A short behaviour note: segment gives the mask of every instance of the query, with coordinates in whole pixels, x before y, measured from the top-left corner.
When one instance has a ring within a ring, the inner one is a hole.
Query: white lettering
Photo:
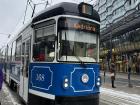
[[[45,81],[45,75],[43,74],[36,74],[36,80],[39,81]]]

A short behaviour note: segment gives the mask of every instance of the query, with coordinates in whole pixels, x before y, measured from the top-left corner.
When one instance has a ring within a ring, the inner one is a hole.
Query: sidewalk
[[[127,93],[132,94],[140,95],[140,75],[131,75],[131,82],[133,86],[134,87],[129,87],[128,84],[128,75],[123,73],[117,73],[116,75],[115,86],[118,88],[112,88],[111,86],[110,73],[108,72],[106,72],[106,76],[105,77],[106,81],[104,83],[104,73],[102,72],[100,73],[102,80],[102,88],[105,88],[119,91]]]
[[[128,79],[128,74],[126,73],[116,73],[116,78]],[[132,74],[131,75],[131,80],[135,80],[140,81],[140,75]],[[100,73],[101,76],[104,76],[104,72],[102,70]],[[110,72],[106,72],[106,76],[109,76],[110,78]]]

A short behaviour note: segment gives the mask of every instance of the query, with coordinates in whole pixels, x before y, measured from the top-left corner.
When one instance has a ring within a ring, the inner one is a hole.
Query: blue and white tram
[[[9,79],[13,83],[17,85],[17,90],[21,98],[29,105],[87,105],[99,105],[99,89],[100,85],[99,60],[99,47],[100,19],[98,14],[91,5],[84,3],[77,4],[64,2],[50,7],[39,14],[32,19],[31,23],[26,26],[18,35],[12,43],[11,52],[11,62],[10,66],[11,70],[11,75],[13,71],[14,77]]]

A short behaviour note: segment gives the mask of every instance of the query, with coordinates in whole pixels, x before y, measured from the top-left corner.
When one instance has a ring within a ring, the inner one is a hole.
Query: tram
[[[64,2],[47,8],[32,18],[32,19],[7,45],[3,53],[5,59],[3,69],[5,76],[5,80],[10,87],[15,89],[24,102],[29,105],[99,105],[100,82],[99,57],[99,45],[100,23],[100,19],[98,14],[93,8],[93,6],[83,2],[79,4]]]

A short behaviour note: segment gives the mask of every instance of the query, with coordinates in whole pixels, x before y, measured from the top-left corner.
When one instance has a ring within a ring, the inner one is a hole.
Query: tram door
[[[31,44],[31,39],[30,38],[26,39],[24,42],[23,40],[22,47],[22,66],[23,64],[22,69],[20,80],[20,95],[24,100],[26,103],[28,100],[28,74],[29,66],[30,58]]]

